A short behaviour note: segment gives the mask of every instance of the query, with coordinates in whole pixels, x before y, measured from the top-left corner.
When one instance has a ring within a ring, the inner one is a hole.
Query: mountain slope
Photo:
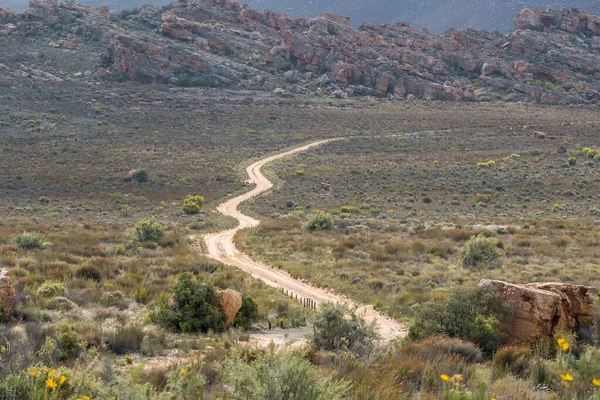
[[[434,32],[442,32],[450,28],[462,29],[467,28],[507,31],[512,29],[512,18],[523,8],[534,8],[547,5],[563,5],[570,8],[574,7],[595,14],[600,14],[600,0],[566,0],[562,1],[544,0],[491,0],[487,1],[477,0],[308,0],[246,0],[249,5],[260,10],[269,9],[279,12],[287,13],[291,16],[310,18],[324,12],[334,12],[350,17],[354,26],[366,21],[377,24],[405,21],[409,22],[416,27],[425,27]]]

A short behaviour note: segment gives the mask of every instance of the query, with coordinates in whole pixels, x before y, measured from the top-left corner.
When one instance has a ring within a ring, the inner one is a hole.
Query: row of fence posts
[[[281,289],[283,294],[290,297],[295,300],[305,308],[310,308],[316,311],[317,307],[317,303],[314,300],[300,296],[300,297],[292,292],[284,288]],[[284,323],[282,319],[279,324],[281,329],[285,328],[284,327]],[[269,330],[273,329],[272,328],[272,324],[269,320]],[[306,321],[304,318],[304,325]],[[294,320],[292,324],[294,326]]]
[[[305,308],[310,308],[314,310],[318,309],[317,308],[317,303],[311,299],[309,298],[303,298],[301,295],[300,297],[292,292],[284,288],[282,288],[282,293],[294,299]]]

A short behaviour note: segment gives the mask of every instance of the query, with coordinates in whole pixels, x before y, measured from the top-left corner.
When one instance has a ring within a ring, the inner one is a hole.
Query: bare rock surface
[[[220,292],[221,298],[221,307],[226,314],[227,318],[225,325],[227,327],[231,326],[237,314],[242,306],[242,295],[238,292],[231,289],[227,289]]]
[[[16,299],[16,294],[8,271],[4,269],[0,269],[0,312],[5,316],[11,316],[15,313]]]
[[[494,280],[481,280],[479,286],[491,286],[497,289],[504,300],[514,303],[514,314],[511,326],[502,327],[505,343],[533,344],[540,336],[552,337],[555,333],[564,332],[577,333],[580,340],[586,340],[590,338],[594,322],[594,297],[596,290],[590,287],[563,283],[535,283],[520,285]]]

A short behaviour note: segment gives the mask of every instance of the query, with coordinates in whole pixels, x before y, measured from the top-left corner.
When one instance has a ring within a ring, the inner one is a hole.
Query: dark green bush
[[[174,289],[172,297],[163,294],[159,300],[159,307],[157,311],[152,314],[152,320],[164,327],[170,330],[180,332],[207,332],[209,329],[217,332],[224,330],[225,326],[226,316],[221,307],[221,299],[214,287],[208,284],[204,284],[195,279],[190,274],[182,274],[179,278],[178,282]]]
[[[343,305],[327,303],[322,306],[320,311],[316,316],[313,328],[313,341],[318,349],[331,351],[348,349],[354,351],[367,351],[372,348],[377,337],[376,333],[373,326],[366,323],[364,319]]]
[[[331,215],[320,210],[312,210],[309,220],[304,226],[304,230],[305,229],[309,231],[322,230],[330,230],[333,226],[333,221]]]
[[[500,326],[509,323],[512,317],[512,305],[504,301],[495,289],[487,287],[476,287],[468,288],[462,287],[453,289],[450,293],[446,301],[434,301],[423,304],[416,311],[414,322],[410,329],[409,337],[415,340],[421,340],[427,337],[437,335],[457,338],[478,344],[489,355],[499,347],[501,337]]]
[[[154,241],[158,241],[164,237],[164,230],[163,226],[155,221],[154,217],[150,217],[139,220],[135,225],[133,231],[133,235],[137,241],[141,242]]]
[[[56,339],[60,353],[60,359],[63,361],[68,360],[75,357],[79,354],[80,350],[77,338],[77,334],[72,324],[66,320],[62,320],[57,324],[56,329]]]
[[[258,306],[254,300],[251,297],[247,296],[242,298],[242,307],[238,312],[235,318],[234,322],[234,326],[239,327],[246,329],[250,327],[251,322],[257,318],[258,314]]]

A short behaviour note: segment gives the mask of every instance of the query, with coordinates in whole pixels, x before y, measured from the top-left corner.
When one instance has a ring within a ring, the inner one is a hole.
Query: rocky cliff
[[[355,95],[386,96],[393,99],[416,97],[452,101],[531,101],[555,104],[597,103],[600,99],[600,17],[560,7],[546,7],[521,11],[514,20],[515,30],[505,34],[476,30],[451,30],[441,36],[414,29],[407,23],[379,25],[365,24],[355,30],[348,18],[335,14],[324,14],[312,19],[292,19],[270,11],[261,13],[232,0],[182,0],[160,9],[146,6],[134,13],[109,14],[107,8],[98,9],[55,0],[32,0],[26,12],[16,15],[0,10],[0,32],[13,37],[37,37],[52,46],[71,47],[72,51],[91,45],[102,48],[101,68],[87,79],[129,79],[145,83],[154,82],[184,86],[202,86],[257,87],[271,90],[279,88],[278,93],[298,93],[344,97]]]

